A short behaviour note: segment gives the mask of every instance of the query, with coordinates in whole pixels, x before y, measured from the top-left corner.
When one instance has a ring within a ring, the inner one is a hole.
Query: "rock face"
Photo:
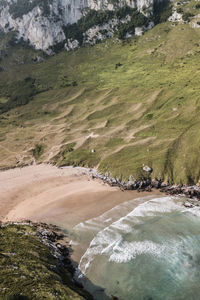
[[[0,3],[0,30],[6,33],[10,31],[16,31],[18,40],[22,39],[29,42],[36,49],[40,49],[48,52],[48,49],[52,46],[65,41],[66,37],[63,28],[66,25],[75,23],[91,9],[96,10],[114,10],[127,4],[129,7],[136,8],[140,11],[145,10],[146,15],[152,11],[153,1],[163,1],[161,0],[120,0],[116,1],[110,0],[45,0],[2,0]]]

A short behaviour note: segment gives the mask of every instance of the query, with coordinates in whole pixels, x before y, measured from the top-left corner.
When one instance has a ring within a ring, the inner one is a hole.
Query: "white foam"
[[[146,201],[147,201],[153,197],[151,196],[147,196],[145,197],[141,197],[131,200],[128,201],[114,207],[103,214],[95,218],[87,220],[87,221],[77,224],[74,228],[75,231],[80,231],[87,230],[89,229],[88,224],[93,225],[93,230],[99,231],[106,227],[113,222],[118,221],[119,217],[126,216],[129,212],[133,210],[137,204],[137,202]]]
[[[71,239],[69,243],[71,247],[72,246],[76,246],[80,244],[79,242],[72,240]]]
[[[194,208],[189,208],[183,211],[188,212],[194,215],[195,216],[200,217],[200,207],[192,207]]]
[[[149,254],[155,256],[160,256],[165,250],[166,246],[158,244],[151,241],[146,240],[144,241],[127,243],[129,242],[124,242],[121,244],[116,243],[116,244],[113,248],[113,252],[110,256],[109,261],[113,261],[117,263],[120,263],[127,262],[133,259],[138,255],[145,254]]]
[[[180,205],[176,204],[173,197],[162,197],[164,198],[159,198],[153,199],[141,204],[128,215],[131,216],[136,216],[140,217],[147,216],[152,216],[159,213],[165,213],[170,212],[174,210],[176,210],[180,211],[181,209]]]
[[[114,261],[118,263],[127,262],[139,255],[143,254],[142,253],[154,255],[160,255],[164,251],[165,247],[164,245],[158,244],[148,240],[135,242],[131,242],[123,241],[122,236],[127,233],[133,232],[135,224],[139,223],[143,223],[143,217],[149,216],[153,216],[157,214],[163,213],[167,213],[173,211],[181,211],[182,207],[174,202],[173,197],[165,197],[159,198],[152,199],[146,202],[139,205],[129,213],[97,233],[91,242],[89,247],[81,259],[79,267],[84,274],[85,274],[91,263],[94,259],[96,255],[101,255],[105,254],[109,256],[109,261]]]

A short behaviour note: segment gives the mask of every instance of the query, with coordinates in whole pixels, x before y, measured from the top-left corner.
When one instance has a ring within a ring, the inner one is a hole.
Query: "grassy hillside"
[[[41,242],[41,236],[34,226],[9,224],[5,227],[0,227],[0,236],[1,240],[0,251],[0,299],[5,300],[13,300],[22,299],[26,300],[33,299],[38,300],[43,299],[54,300],[58,299],[63,300],[75,300],[92,299],[92,297],[86,292],[75,287],[70,278],[71,277],[61,265],[58,259],[53,254],[52,249],[48,246]]]
[[[83,47],[76,51],[68,53],[64,51],[39,63],[34,62],[37,55],[41,55],[29,49],[11,45],[5,49],[9,53],[3,57],[0,63],[0,103],[10,102],[14,92],[18,95],[17,99],[22,99],[25,93],[28,104],[9,110],[0,115],[0,164],[1,168],[33,162],[53,162],[59,165],[79,165],[99,168],[99,171],[105,172],[109,171],[112,175],[126,179],[131,175],[137,178],[143,177],[142,168],[143,164],[153,167],[152,178],[161,178],[172,183],[197,183],[200,176],[200,157],[199,153],[200,141],[200,62],[200,29],[191,27],[191,24],[161,23],[146,33],[142,37],[120,42],[113,40],[108,40],[104,43],[94,46]],[[1,47],[5,47],[5,37],[2,37]],[[31,79],[32,84],[27,86],[27,78]],[[23,82],[27,90],[23,92]],[[188,3],[184,9],[189,10]],[[21,87],[16,90],[16,86]]]

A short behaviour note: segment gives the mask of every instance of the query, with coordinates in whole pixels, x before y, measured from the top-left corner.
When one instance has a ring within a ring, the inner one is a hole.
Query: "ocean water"
[[[76,249],[84,242],[86,251],[81,257],[77,276],[87,289],[93,294],[95,299],[107,299],[112,295],[124,300],[196,300],[200,299],[200,208],[196,207],[187,209],[182,205],[183,198],[167,197],[155,198],[151,197],[140,198],[122,204],[118,206],[98,217],[80,224],[75,227],[72,234],[72,243]]]

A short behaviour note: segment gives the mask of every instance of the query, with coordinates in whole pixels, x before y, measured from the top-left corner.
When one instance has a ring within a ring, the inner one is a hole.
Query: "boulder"
[[[185,201],[183,205],[187,208],[193,208],[195,206],[190,202],[186,201],[186,203]]]
[[[143,166],[143,171],[150,173],[152,173],[153,169],[150,167],[146,165],[147,166]]]

